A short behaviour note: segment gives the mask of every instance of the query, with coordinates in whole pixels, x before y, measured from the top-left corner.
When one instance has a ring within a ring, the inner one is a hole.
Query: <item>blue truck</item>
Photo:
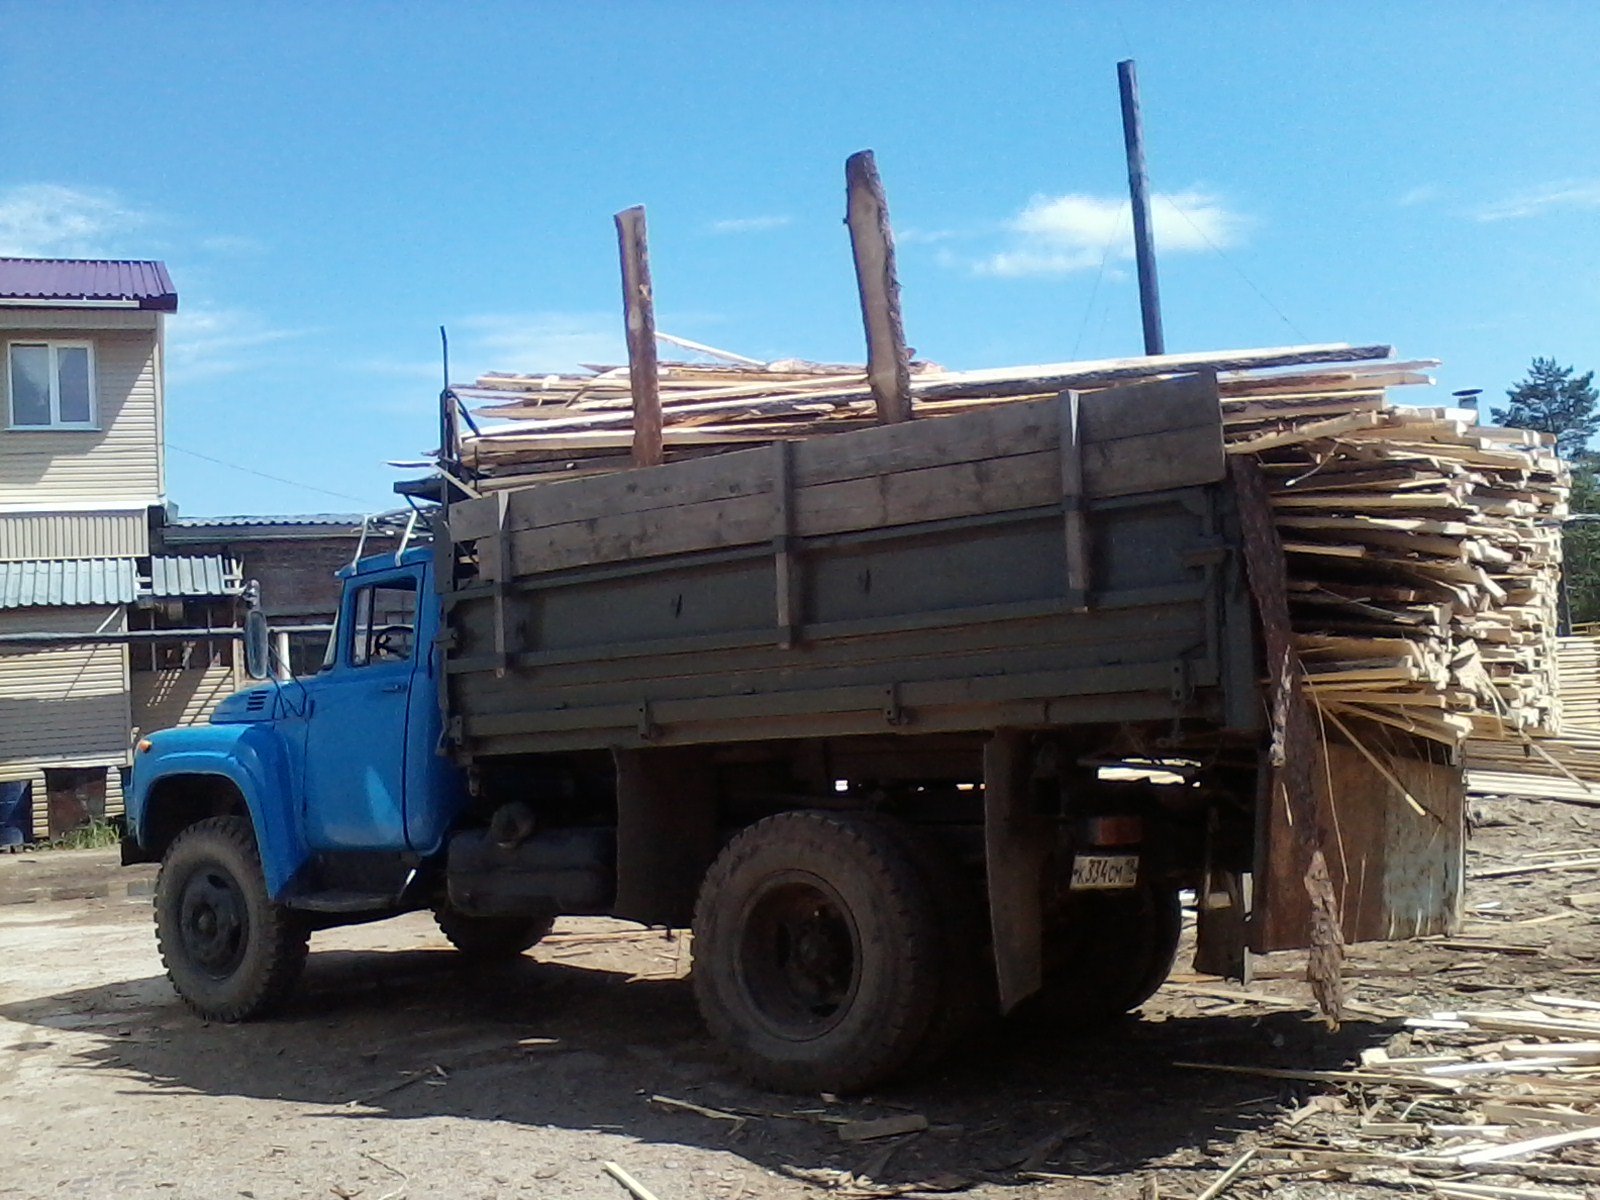
[[[745,1074],[768,1087],[857,1090],[937,1055],[974,1022],[1022,1008],[1074,1028],[1136,1009],[1167,977],[1179,943],[1181,890],[1197,896],[1201,966],[1240,975],[1252,951],[1306,944],[1314,925],[1303,880],[1323,830],[1284,811],[1282,733],[1260,686],[1276,600],[1258,578],[1273,551],[1261,505],[1225,456],[1215,377],[1202,374],[477,495],[445,478],[427,505],[427,542],[351,564],[322,670],[307,678],[269,678],[262,619],[245,622],[253,685],[224,701],[203,726],[156,732],[138,743],[127,796],[126,862],[161,862],[154,906],[160,952],[177,994],[202,1018],[233,1022],[269,1015],[288,1000],[315,930],[430,908],[457,951],[480,958],[521,955],[565,915],[605,915],[693,931],[692,987],[707,1025]],[[1442,931],[1456,918],[1462,848],[1460,771],[1420,748],[1378,776],[1351,747],[1320,748],[1316,784],[1339,808],[1344,851],[1334,866],[1348,938]],[[1400,781],[1448,818],[1424,840],[1401,828]]]

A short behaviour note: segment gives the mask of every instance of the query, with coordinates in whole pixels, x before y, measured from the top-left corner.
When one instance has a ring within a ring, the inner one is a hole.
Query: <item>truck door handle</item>
[[[407,690],[407,684],[401,682],[382,684],[380,691],[386,693],[399,693]]]

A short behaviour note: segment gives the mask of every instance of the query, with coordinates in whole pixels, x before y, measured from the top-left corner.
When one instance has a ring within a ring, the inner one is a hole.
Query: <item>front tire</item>
[[[299,978],[308,950],[309,930],[299,914],[270,901],[251,825],[241,816],[209,817],[183,830],[164,855],[153,903],[159,951],[170,981],[185,1004],[203,1019],[235,1023],[265,1016],[281,1007]]]
[[[715,861],[702,886],[694,918],[694,991],[705,1022],[747,1076],[762,1086],[799,1092],[857,1091],[879,1082],[910,1062],[927,1036],[942,989],[942,943],[930,890],[903,838],[883,822],[849,814],[797,810],[769,817],[740,832]]]

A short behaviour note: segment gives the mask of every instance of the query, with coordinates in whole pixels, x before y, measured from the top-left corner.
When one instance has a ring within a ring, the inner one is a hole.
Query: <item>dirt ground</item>
[[[1262,1141],[1319,1086],[1192,1069],[1178,1063],[1335,1068],[1395,1036],[1399,1016],[1503,1002],[1536,990],[1600,999],[1600,866],[1499,873],[1502,868],[1550,863],[1600,842],[1600,810],[1504,800],[1480,807],[1469,867],[1468,924],[1458,938],[1350,949],[1351,1021],[1332,1033],[1311,1015],[1298,955],[1269,955],[1244,1000],[1235,986],[1181,972],[1138,1016],[1089,1038],[1023,1028],[997,1030],[936,1071],[861,1099],[763,1094],[735,1081],[697,1021],[679,938],[603,920],[571,920],[518,964],[489,971],[465,969],[424,915],[316,935],[302,991],[284,1018],[239,1028],[200,1024],[177,1003],[158,965],[149,913],[150,868],[120,869],[104,851],[0,855],[0,1197],[307,1198],[626,1197],[602,1164],[618,1162],[661,1199],[929,1194],[941,1189],[979,1198],[1104,1197],[1197,1196],[1239,1152]],[[1244,1172],[1228,1196],[1320,1197],[1397,1194],[1378,1185]],[[909,1114],[926,1116],[926,1131],[857,1145],[840,1140],[839,1121]],[[659,1095],[741,1117],[737,1120],[661,1105]]]

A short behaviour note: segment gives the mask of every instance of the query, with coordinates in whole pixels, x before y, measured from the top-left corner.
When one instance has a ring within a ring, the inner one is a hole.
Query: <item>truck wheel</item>
[[[1156,992],[1169,975],[1176,956],[1182,925],[1178,892],[1170,887],[1142,886],[1130,893],[1078,893],[1071,896],[1061,922],[1046,935],[1044,989],[1022,1007],[1026,1015],[1073,1027],[1103,1023],[1138,1008]]]
[[[926,830],[886,814],[860,814],[861,818],[876,821],[899,839],[933,899],[940,935],[940,972],[941,996],[915,1060],[919,1066],[937,1063],[957,1044],[973,1036],[998,1016],[998,998],[982,880],[966,870],[946,846]]]
[[[484,961],[515,958],[539,942],[552,930],[554,917],[485,917],[468,915],[447,906],[434,908],[435,920],[441,932],[456,950],[473,959]]]
[[[153,901],[159,950],[170,981],[187,1006],[202,1018],[230,1023],[265,1016],[281,1006],[299,977],[308,949],[309,930],[300,915],[269,900],[251,825],[244,817],[225,816],[206,819],[185,829],[170,845],[163,860]]]
[[[922,1044],[941,994],[941,942],[932,897],[902,837],[877,819],[816,811],[795,811],[769,817],[740,832],[716,859],[701,888],[694,919],[694,991],[705,1022],[751,1079],[764,1086],[801,1092],[861,1090],[908,1064]]]

